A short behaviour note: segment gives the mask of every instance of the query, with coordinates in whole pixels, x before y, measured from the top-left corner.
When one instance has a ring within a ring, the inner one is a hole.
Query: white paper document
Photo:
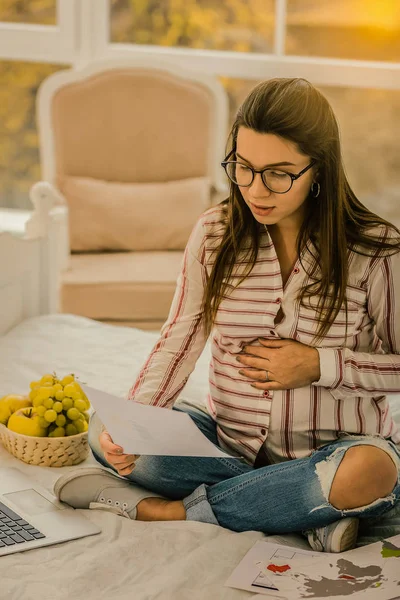
[[[115,396],[94,388],[81,384],[83,389],[97,414],[111,436],[114,442],[122,447],[125,453],[133,454],[154,455],[189,456],[240,458],[231,455],[220,449],[207,439],[194,423],[188,414],[159,407],[146,405]]]

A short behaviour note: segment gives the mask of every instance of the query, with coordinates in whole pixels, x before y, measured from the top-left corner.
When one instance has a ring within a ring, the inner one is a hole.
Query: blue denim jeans
[[[239,532],[254,530],[269,534],[301,531],[326,525],[346,516],[358,516],[366,522],[379,524],[386,515],[392,514],[396,516],[400,507],[400,451],[393,443],[379,436],[361,436],[346,434],[340,438],[315,450],[309,457],[258,467],[249,464],[242,458],[232,458],[143,455],[137,460],[133,472],[124,478],[168,498],[182,500],[186,511],[186,519],[215,524]],[[347,510],[339,510],[329,503],[329,494],[335,474],[347,450],[357,445],[374,445],[386,451],[398,467],[399,475],[396,486],[390,495],[363,507]],[[208,415],[197,409],[181,405],[172,409],[186,411],[205,436],[218,447],[215,421]],[[97,461],[105,467],[112,468],[104,457],[98,441],[101,424],[94,414],[89,429],[89,444]],[[400,511],[398,520],[400,528]]]

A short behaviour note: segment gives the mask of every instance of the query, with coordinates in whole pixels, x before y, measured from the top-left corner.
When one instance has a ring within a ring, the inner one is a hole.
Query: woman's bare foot
[[[174,520],[186,520],[186,511],[183,505],[183,502],[179,500],[175,501],[161,498],[150,497],[142,500],[138,503],[136,520],[151,521]]]

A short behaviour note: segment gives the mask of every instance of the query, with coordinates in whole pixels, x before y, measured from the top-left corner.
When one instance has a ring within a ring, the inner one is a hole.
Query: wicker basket
[[[88,432],[83,432],[72,436],[62,437],[36,437],[23,435],[15,432],[9,429],[4,425],[0,424],[0,438],[7,451],[19,459],[29,464],[50,467],[60,467],[76,465],[86,459],[89,455]]]

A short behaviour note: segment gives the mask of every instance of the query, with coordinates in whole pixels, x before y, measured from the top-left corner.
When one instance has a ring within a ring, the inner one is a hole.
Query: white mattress
[[[216,525],[187,521],[153,523],[133,521],[101,511],[81,511],[102,529],[102,534],[54,546],[1,557],[0,600],[111,600],[217,600],[240,600],[260,596],[222,586],[231,572],[256,541],[263,538],[308,548],[306,541],[297,535],[268,538],[259,532],[236,533]],[[0,396],[10,393],[27,393],[30,382],[47,372],[67,373],[74,372],[87,384],[124,397],[157,338],[157,333],[107,325],[72,315],[51,315],[26,320],[0,339]],[[91,457],[76,467],[50,468],[27,465],[10,455],[0,443],[0,465],[16,467],[31,475],[49,490],[61,474],[96,462]],[[207,346],[180,398],[203,407],[208,385],[209,348]]]

